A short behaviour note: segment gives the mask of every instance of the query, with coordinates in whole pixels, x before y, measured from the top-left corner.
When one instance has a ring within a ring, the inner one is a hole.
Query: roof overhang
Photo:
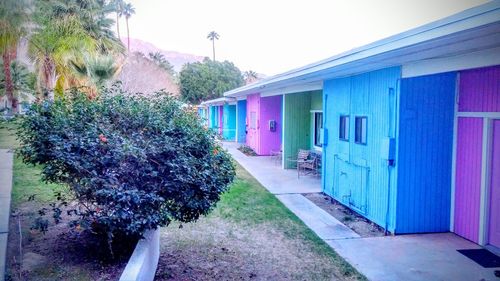
[[[324,80],[354,75],[384,68],[419,62],[419,61],[457,56],[483,50],[497,50],[500,45],[500,1],[493,1],[440,20],[340,54],[318,62],[261,80],[261,81],[228,91],[223,95],[229,97],[237,97],[255,93],[267,94],[282,91],[281,94],[287,94],[301,85],[319,83]]]
[[[234,104],[236,103],[236,99],[232,97],[220,97],[222,98],[218,98],[202,102],[200,105],[203,106],[217,106],[227,104]]]

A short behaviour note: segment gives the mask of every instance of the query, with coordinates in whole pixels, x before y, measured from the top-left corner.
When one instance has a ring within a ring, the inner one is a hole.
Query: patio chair
[[[299,149],[296,159],[287,159],[287,161],[296,163],[298,178],[300,178],[300,176],[301,170],[306,169],[307,166],[310,161],[309,157],[311,152],[309,150]]]
[[[281,163],[283,154],[282,145],[280,149],[281,150],[272,150],[270,151],[270,155],[276,164]]]

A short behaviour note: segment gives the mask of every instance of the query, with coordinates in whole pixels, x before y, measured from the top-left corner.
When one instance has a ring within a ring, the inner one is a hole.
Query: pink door
[[[248,124],[247,131],[247,145],[251,147],[259,155],[259,142],[260,134],[259,136],[260,102],[260,94],[254,94],[247,97],[247,120]]]
[[[491,174],[490,189],[489,228],[488,238],[489,244],[500,248],[500,120],[493,120],[492,149],[492,154],[490,174]]]

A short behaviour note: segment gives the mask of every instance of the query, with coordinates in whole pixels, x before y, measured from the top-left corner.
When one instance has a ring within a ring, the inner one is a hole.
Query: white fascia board
[[[220,97],[222,98],[218,98],[202,102],[201,105],[204,106],[211,106],[229,104],[234,104],[236,103],[236,99],[235,98],[227,97]]]
[[[402,70],[402,78],[406,78],[439,73],[462,70],[498,65],[500,65],[500,47],[476,52],[452,57],[433,59],[419,61],[403,65]]]
[[[305,92],[317,90],[322,90],[323,88],[323,81],[315,81],[317,82],[287,86],[271,90],[264,91],[260,92],[262,97],[279,95],[286,94]]]
[[[250,94],[253,92],[263,92],[268,87],[281,82],[285,84],[292,80],[296,80],[305,75],[329,69],[333,72],[335,67],[366,59],[369,63],[369,58],[376,55],[403,48],[408,47],[456,33],[499,22],[500,16],[500,1],[493,1],[483,5],[467,10],[457,14],[420,27],[375,42],[318,62],[280,74],[273,76],[253,84],[247,85],[224,93],[224,96],[234,96]]]

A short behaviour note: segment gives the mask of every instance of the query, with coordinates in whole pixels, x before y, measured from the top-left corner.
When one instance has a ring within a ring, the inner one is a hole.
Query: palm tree
[[[32,83],[34,74],[29,71],[26,66],[20,63],[16,60],[12,61],[10,66],[11,72],[11,77],[13,96],[13,100],[10,100],[11,105],[11,109],[14,110],[13,105],[18,103],[19,98],[24,96],[25,97],[33,93],[34,91],[33,85]],[[6,78],[3,72],[0,75],[0,89],[5,90],[6,86]]]
[[[42,94],[42,98],[54,99],[56,84],[61,89],[70,78],[71,71],[69,63],[69,58],[76,56],[82,50],[90,50],[95,46],[94,41],[82,28],[78,19],[71,17],[56,20],[52,20],[36,30],[30,38],[28,48],[29,54],[36,67],[39,92]],[[60,90],[58,94],[63,94]]]
[[[251,70],[247,70],[249,71],[245,71],[243,74],[246,84],[252,83],[258,79],[258,75],[255,71]]]
[[[123,14],[123,10],[124,2],[123,0],[114,0],[113,3],[116,15],[116,26],[118,39],[121,40],[120,35],[119,20]]]
[[[73,68],[78,75],[86,82],[84,86],[88,89],[88,96],[95,97],[101,88],[105,86],[107,81],[114,77],[114,76],[118,71],[119,67],[116,63],[115,59],[111,56],[107,55],[97,56],[92,56],[87,54],[83,56],[83,61],[79,62],[71,61]]]
[[[25,23],[27,20],[26,4],[24,0],[2,0],[0,3],[0,51],[2,55],[3,63],[3,71],[5,82],[5,93],[12,106],[13,113],[17,112],[17,101],[14,95],[14,87],[12,79],[11,66],[11,62],[15,59],[17,54],[16,49],[19,41],[25,33]]]
[[[129,30],[129,26],[128,21],[130,17],[134,14],[135,14],[135,10],[133,6],[129,3],[125,3],[123,7],[123,11],[122,12],[125,17],[126,21],[127,33],[127,48],[130,53],[130,41]]]
[[[81,84],[71,63],[83,53],[95,55],[104,54],[110,55],[124,51],[124,47],[115,36],[111,30],[114,23],[108,16],[113,11],[113,6],[109,5],[104,1],[97,0],[73,1],[37,1],[34,15],[35,23],[33,32],[29,39],[28,50],[31,58],[35,64],[37,76],[37,84],[38,92],[43,94],[43,98],[53,98],[55,93],[62,95],[65,89]]]
[[[213,61],[215,61],[215,40],[218,40],[219,38],[219,34],[214,31],[212,31],[207,35],[207,39],[211,40],[212,41],[213,49]]]

